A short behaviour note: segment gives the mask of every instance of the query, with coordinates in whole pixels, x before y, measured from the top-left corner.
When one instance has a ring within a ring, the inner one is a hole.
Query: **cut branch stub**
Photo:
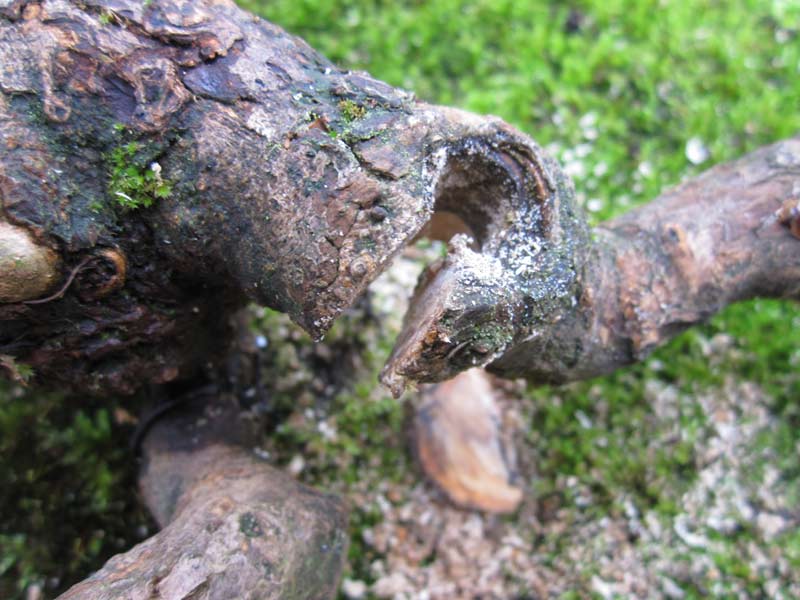
[[[556,382],[599,373],[638,359],[663,339],[738,298],[789,293],[788,283],[770,284],[751,270],[746,282],[731,268],[721,275],[704,263],[710,255],[726,266],[734,254],[709,251],[709,244],[730,244],[703,214],[743,227],[761,227],[753,240],[742,234],[732,252],[790,281],[799,221],[790,203],[797,200],[796,143],[703,178],[700,189],[684,188],[697,205],[638,212],[598,231],[593,243],[567,177],[530,139],[496,119],[428,105],[365,74],[339,69],[297,38],[223,0],[94,0],[78,3],[49,0],[33,3],[14,0],[0,5],[0,200],[3,217],[60,254],[61,263],[73,270],[102,248],[114,248],[127,262],[95,259],[85,278],[48,303],[19,305],[0,303],[0,352],[32,366],[40,381],[95,392],[131,392],[145,382],[187,378],[212,355],[224,353],[229,336],[224,317],[251,300],[286,312],[317,339],[423,228],[452,242],[450,256],[429,270],[383,378],[397,393],[406,380],[439,381],[475,365]],[[657,306],[680,307],[680,293],[692,298],[686,311],[659,311]],[[666,293],[649,293],[651,275],[663,282]],[[695,282],[711,276],[712,287],[679,284],[684,276]],[[723,293],[726,272],[735,293]],[[706,239],[698,223],[713,231]]]
[[[0,351],[31,365],[43,381],[92,390],[131,393],[140,383],[187,377],[216,350],[224,350],[220,305],[230,312],[248,300],[282,310],[317,339],[437,213],[461,216],[485,255],[507,270],[528,260],[532,269],[552,269],[547,252],[516,256],[516,236],[546,240],[566,256],[579,235],[559,237],[562,206],[556,198],[563,180],[532,142],[498,120],[419,103],[413,96],[361,73],[339,69],[299,39],[225,1],[101,0],[79,3],[44,0],[36,4],[13,2],[0,11],[0,129],[4,146],[0,159],[0,192],[4,214],[59,250],[65,265],[79,265],[98,248],[114,248],[127,258],[124,275],[105,287],[93,280],[67,290],[55,303],[1,311]],[[439,360],[460,345],[471,323],[487,323],[475,346],[487,361],[507,344],[509,320],[519,321],[539,281],[524,281],[532,290],[506,290],[503,278],[472,289],[468,283],[472,266],[465,247],[459,263],[444,270],[458,273],[459,295],[443,302],[442,324],[433,353]],[[93,272],[101,274],[114,264],[93,262]]]
[[[447,258],[429,267],[417,287],[398,342],[381,376],[397,396],[408,379],[427,382],[444,380],[468,368],[486,365],[500,356],[510,346],[530,334],[539,324],[556,321],[573,308],[588,247],[588,226],[575,200],[572,184],[554,160],[548,158],[533,141],[507,126],[485,119],[483,136],[465,137],[443,146],[433,156],[437,163],[431,174],[435,197],[434,223],[442,213],[456,216],[445,222],[462,224],[460,232],[452,227],[437,234],[449,241]],[[453,120],[454,110],[446,113]]]
[[[486,237],[494,243],[481,243],[478,254],[457,237],[445,262],[432,268],[420,284],[399,342],[383,375],[397,393],[406,378],[424,382],[444,379],[474,364],[487,364],[490,371],[508,377],[524,376],[536,382],[559,383],[601,375],[645,358],[653,349],[695,323],[701,322],[732,302],[758,297],[800,297],[800,254],[797,237],[798,191],[800,187],[800,139],[796,138],[765,147],[736,161],[716,167],[636,210],[596,228],[590,241],[565,177],[543,206],[554,201],[553,218],[540,229],[517,215],[510,226],[511,236],[500,230]],[[535,206],[535,196],[518,196]],[[554,166],[556,177],[564,177]]]

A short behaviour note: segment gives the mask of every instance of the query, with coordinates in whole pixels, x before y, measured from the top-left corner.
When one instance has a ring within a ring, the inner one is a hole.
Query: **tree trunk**
[[[798,297],[800,276],[800,139],[791,139],[710,171],[644,207],[590,232],[566,174],[531,139],[496,119],[428,105],[363,73],[340,70],[296,38],[222,0],[41,0],[0,0],[0,364],[14,376],[16,362],[33,366],[38,383],[93,394],[131,393],[145,383],[185,380],[228,352],[233,330],[228,317],[249,300],[287,312],[314,337],[320,337],[339,313],[353,303],[402,248],[420,234],[449,240],[451,254],[425,274],[383,379],[398,392],[407,380],[438,381],[481,364],[502,375],[560,382],[601,374],[639,359],[672,335],[734,301],[759,295]],[[224,435],[187,434],[192,420],[161,422],[148,436],[142,489],[164,530],[69,591],[65,597],[248,597],[323,598],[333,595],[344,550],[342,509],[333,499],[310,492],[253,458]]]
[[[230,334],[219,314],[230,313],[248,299],[285,311],[316,338],[353,302],[390,261],[437,213],[455,215],[455,224],[474,213],[483,216],[465,229],[483,240],[514,223],[517,237],[531,238],[562,225],[562,236],[548,236],[545,264],[558,271],[562,287],[550,295],[555,305],[569,300],[573,280],[569,258],[585,231],[565,177],[531,140],[498,120],[425,104],[362,73],[339,70],[300,40],[224,1],[52,0],[36,3],[15,0],[0,7],[0,130],[4,147],[0,160],[0,200],[3,220],[26,231],[39,246],[57,253],[58,285],[48,279],[21,298],[0,298],[0,352],[33,366],[39,381],[86,393],[133,392],[143,381],[163,382],[191,376],[195,368],[221,353]]]
[[[405,380],[438,381],[473,366],[488,365],[498,373],[555,382],[591,376],[641,358],[660,341],[732,301],[755,295],[797,294],[795,240],[774,215],[786,205],[785,221],[796,219],[797,141],[788,141],[721,168],[590,234],[567,177],[530,139],[500,121],[425,104],[362,73],[341,71],[294,37],[226,2],[99,0],[79,4],[58,0],[32,3],[16,0],[0,8],[0,130],[5,148],[0,160],[0,197],[4,222],[30,236],[37,253],[52,258],[31,271],[42,275],[0,304],[0,353],[33,366],[40,380],[94,393],[131,392],[145,381],[163,382],[191,376],[195,368],[224,353],[230,333],[221,314],[230,313],[248,299],[283,310],[317,338],[419,232],[451,240],[451,254],[443,264],[431,268],[383,379],[398,391]]]
[[[225,396],[208,398],[200,394],[155,422],[143,445],[143,466],[139,482],[145,502],[163,529],[157,534],[123,554],[111,558],[102,569],[58,598],[62,600],[207,599],[237,598],[259,600],[321,600],[335,597],[346,554],[348,537],[346,511],[341,499],[306,488],[246,450],[252,431],[243,420],[234,399]]]

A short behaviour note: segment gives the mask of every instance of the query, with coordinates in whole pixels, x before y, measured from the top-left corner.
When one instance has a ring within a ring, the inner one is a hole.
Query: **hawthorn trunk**
[[[496,119],[428,105],[363,73],[340,70],[300,40],[222,0],[42,0],[0,0],[0,365],[14,377],[18,362],[32,366],[38,383],[87,394],[130,394],[146,383],[185,382],[230,351],[230,316],[250,300],[285,312],[318,339],[403,247],[421,234],[450,241],[450,255],[425,273],[383,380],[399,392],[407,380],[436,382],[478,365],[508,376],[560,382],[601,374],[640,359],[666,339],[731,302],[755,296],[797,297],[800,292],[800,139],[790,139],[708,172],[638,210],[590,232],[566,174],[531,139]],[[66,597],[149,597],[174,584],[176,597],[247,597],[249,589],[264,590],[265,597],[331,597],[343,553],[341,509],[335,501],[308,491],[247,454],[231,425],[195,444],[187,422],[168,420],[148,434],[143,488],[163,531],[68,592]]]

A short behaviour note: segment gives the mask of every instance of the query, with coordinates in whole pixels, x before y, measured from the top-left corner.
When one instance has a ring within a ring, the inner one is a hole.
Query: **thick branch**
[[[341,500],[301,485],[233,442],[245,441],[248,429],[234,406],[223,399],[204,404],[202,397],[193,412],[165,417],[155,424],[144,443],[144,466],[140,481],[144,499],[163,530],[124,554],[113,557],[99,572],[68,590],[59,600],[112,600],[148,598],[170,600],[214,600],[222,598],[301,600],[334,598],[347,549],[346,513]]]
[[[591,235],[567,176],[531,139],[496,119],[428,105],[365,74],[339,69],[298,39],[222,0],[183,1],[94,0],[81,2],[13,0],[0,7],[0,221],[28,231],[40,246],[56,251],[59,271],[51,278],[69,284],[45,304],[31,304],[0,298],[0,353],[33,366],[41,381],[103,393],[133,391],[142,383],[187,379],[230,339],[224,317],[249,299],[287,312],[314,336],[320,336],[418,232],[429,231],[451,242],[448,259],[429,269],[383,379],[399,392],[405,380],[439,381],[474,366],[489,365],[498,373],[554,382],[591,376],[641,358],[665,338],[736,300],[757,295],[796,294],[794,240],[773,215],[787,201],[786,216],[791,217],[797,177],[797,141],[787,142],[716,170]]]
[[[585,220],[576,212],[571,186],[560,183],[542,204],[561,207],[541,230],[523,225],[522,235],[515,232],[516,223],[493,234],[476,249],[467,247],[468,239],[455,237],[446,260],[429,268],[418,287],[399,342],[384,372],[384,379],[399,392],[405,379],[436,382],[470,367],[486,365],[493,373],[509,377],[523,376],[537,382],[562,382],[600,375],[639,360],[668,339],[733,302],[755,297],[797,297],[800,292],[800,242],[797,238],[800,178],[800,139],[796,138],[761,149],[735,162],[716,167],[637,210],[595,229],[591,238],[585,234]]]
[[[730,303],[756,297],[800,298],[800,241],[795,234],[800,203],[800,137],[760,149],[736,161],[713,168],[697,178],[667,192],[649,204],[596,228],[590,256],[583,273],[582,288],[575,311],[551,326],[539,327],[489,367],[492,371],[507,376],[523,375],[538,381],[560,382],[596,376],[643,359],[655,348],[693,324],[704,321]]]
[[[59,281],[71,282],[53,302],[31,305],[0,299],[0,351],[34,367],[39,382],[99,393],[130,393],[145,381],[161,383],[190,376],[229,339],[222,317],[249,299],[286,312],[314,336],[319,337],[437,212],[455,214],[486,247],[503,230],[512,239],[541,233],[545,256],[569,256],[573,228],[560,228],[573,203],[558,201],[565,178],[532,141],[499,120],[417,102],[412,96],[361,73],[339,69],[298,39],[222,0],[153,0],[90,0],[82,2],[14,0],[0,5],[0,220],[26,229],[61,256]],[[554,305],[568,297],[574,278],[567,268]],[[127,264],[123,286],[117,265],[101,259],[112,250]],[[513,243],[502,245],[508,260],[516,260]]]

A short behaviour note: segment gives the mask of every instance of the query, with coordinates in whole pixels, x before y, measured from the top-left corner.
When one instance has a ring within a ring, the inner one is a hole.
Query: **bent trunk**
[[[225,317],[249,299],[283,311],[319,338],[407,243],[426,231],[450,241],[451,253],[443,263],[430,268],[383,379],[398,392],[406,380],[437,381],[479,364],[500,373],[556,382],[591,376],[641,358],[661,340],[732,301],[755,295],[797,294],[795,239],[772,215],[786,203],[785,218],[796,223],[797,141],[789,141],[712,172],[642,209],[590,233],[566,175],[531,139],[496,119],[426,104],[365,74],[338,69],[298,39],[222,0],[197,2],[113,0],[24,2],[15,0],[0,7],[0,119],[0,203],[3,225],[24,230],[56,256],[35,291],[59,288],[41,303],[23,303],[34,291],[0,297],[0,353],[32,366],[40,382],[93,393],[132,392],[143,383],[186,379],[211,358],[225,354],[230,333]]]
[[[246,447],[250,434],[232,397],[208,397],[199,396],[158,420],[144,439],[140,484],[146,504],[163,530],[125,553],[113,557],[98,572],[61,595],[58,600],[110,600],[148,598],[211,600],[226,598],[285,600],[326,600],[335,597],[347,550],[347,515],[341,499],[305,487],[253,455]]]

